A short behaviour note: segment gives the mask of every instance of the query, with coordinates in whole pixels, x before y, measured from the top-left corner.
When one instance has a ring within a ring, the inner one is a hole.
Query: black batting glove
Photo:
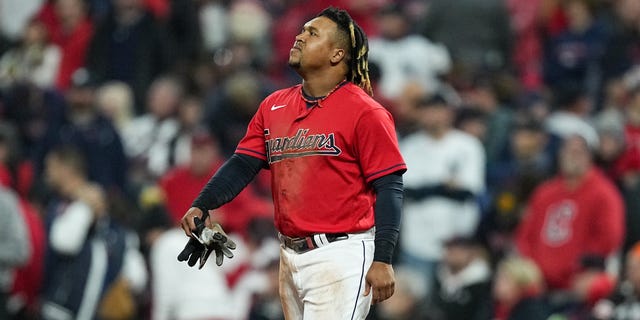
[[[199,259],[199,269],[203,268],[212,251],[216,252],[216,264],[221,267],[224,257],[233,258],[232,250],[236,249],[236,245],[226,234],[220,225],[216,224],[211,228],[206,228],[203,221],[195,216],[194,221],[196,228],[193,232],[193,236],[188,242],[183,250],[178,256],[178,261],[187,261],[188,266],[193,267]]]

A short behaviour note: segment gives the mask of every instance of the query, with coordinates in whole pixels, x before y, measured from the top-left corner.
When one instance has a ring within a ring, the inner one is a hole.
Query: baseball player
[[[398,237],[403,193],[402,175],[407,169],[399,150],[392,117],[384,108],[373,100],[367,62],[368,48],[366,35],[346,11],[329,7],[303,26],[290,51],[289,64],[303,79],[302,84],[275,92],[262,101],[235,153],[210,180],[182,219],[182,226],[187,236],[192,237],[178,258],[192,266],[199,260],[202,265],[211,251],[216,253],[216,263],[221,264],[224,255],[231,257],[235,244],[228,241],[220,226],[207,219],[209,212],[234,198],[255,176],[263,168],[271,169],[275,222],[281,242],[280,273],[280,296],[286,319],[365,319],[371,305],[389,298],[394,293],[394,273],[391,265],[392,255]],[[200,236],[201,220],[205,221],[208,237]]]

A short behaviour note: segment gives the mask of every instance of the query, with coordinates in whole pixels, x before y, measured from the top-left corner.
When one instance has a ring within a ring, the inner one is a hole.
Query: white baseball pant
[[[279,289],[283,309],[286,320],[343,319],[365,319],[370,309],[372,298],[372,291],[368,296],[364,296],[366,281],[365,277],[373,261],[374,247],[374,229],[362,233],[350,234],[348,239],[327,243],[315,249],[300,254],[282,245],[280,254]]]

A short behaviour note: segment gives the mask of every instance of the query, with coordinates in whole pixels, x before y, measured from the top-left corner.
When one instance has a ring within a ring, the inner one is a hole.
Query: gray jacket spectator
[[[5,306],[7,293],[10,288],[13,281],[12,269],[26,263],[30,255],[30,248],[28,235],[25,223],[19,210],[17,199],[12,192],[4,188],[0,188],[0,319],[7,319]]]

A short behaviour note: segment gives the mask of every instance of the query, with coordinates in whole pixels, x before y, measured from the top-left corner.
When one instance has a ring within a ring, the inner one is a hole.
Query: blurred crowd
[[[369,36],[369,66],[376,100],[393,113],[407,167],[402,228],[396,256],[396,293],[391,299],[373,307],[370,319],[494,319],[505,320],[568,319],[640,319],[640,0],[154,0],[2,0],[0,8],[0,319],[283,319],[278,294],[279,244],[273,224],[269,173],[266,169],[234,200],[212,214],[238,244],[235,256],[220,268],[209,262],[201,271],[177,262],[176,256],[187,241],[177,223],[212,174],[232,155],[260,101],[274,90],[301,82],[287,64],[290,46],[304,23],[330,4],[347,9]]]

